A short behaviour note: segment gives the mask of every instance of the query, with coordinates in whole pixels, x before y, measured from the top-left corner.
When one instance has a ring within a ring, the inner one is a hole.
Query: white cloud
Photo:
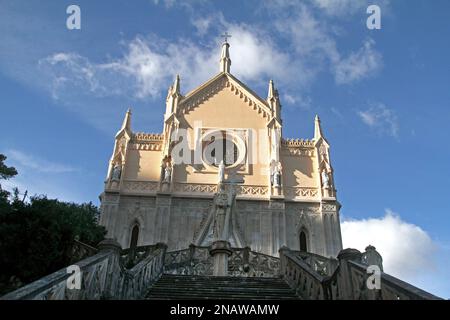
[[[213,21],[212,17],[210,16],[208,17],[199,17],[191,19],[192,26],[193,25],[196,29],[197,33],[201,36],[202,36],[206,35],[210,28]]]
[[[364,111],[358,111],[357,113],[363,122],[365,124],[380,134],[387,134],[395,138],[398,138],[399,127],[398,120],[396,113],[391,109],[387,107],[384,104],[380,103],[379,104],[372,106],[368,109]]]
[[[327,25],[318,20],[310,9],[305,5],[301,4],[291,9],[292,11],[288,17],[283,15],[275,21],[276,28],[286,37],[298,56],[298,62],[303,64],[302,68],[299,73],[300,75],[311,79],[316,72],[322,68],[324,62],[335,62],[339,61],[340,57],[335,41],[328,32]]]
[[[363,8],[367,8],[368,4],[368,0],[312,0],[313,3],[319,8],[323,10],[328,14],[333,15],[347,15],[352,14],[359,10],[361,10],[361,14],[365,14],[365,10],[362,10]]]
[[[281,100],[282,104],[284,102],[287,104],[292,107],[298,107],[302,109],[307,110],[311,109],[312,105],[312,100],[309,96],[297,95],[292,95],[288,93],[287,93],[285,94],[284,94]]]
[[[127,44],[126,51],[122,57],[101,63],[95,63],[75,53],[57,53],[40,60],[41,69],[52,76],[51,90],[55,98],[62,97],[67,90],[76,89],[82,89],[98,96],[130,94],[136,98],[142,99],[150,97],[158,97],[164,93],[176,74],[181,74],[183,91],[189,91],[219,72],[220,46],[212,42],[209,46],[200,46],[185,40],[170,43],[161,38],[153,37],[146,38],[139,36]],[[236,25],[223,22],[233,35],[233,40],[231,55],[233,73],[247,81],[258,80],[262,77],[277,77],[284,80],[290,72],[288,56],[278,51],[275,46],[266,35],[245,25]]]
[[[295,65],[299,70],[299,74],[310,82],[314,79],[315,75],[326,67],[333,73],[337,84],[347,84],[361,80],[374,74],[382,65],[382,55],[375,48],[375,42],[370,39],[365,41],[361,48],[345,57],[339,52],[336,41],[336,35],[333,30],[333,26],[318,19],[310,7],[303,4],[299,4],[289,8],[293,11],[289,17],[283,16],[276,21],[275,25],[280,32],[286,36],[297,54],[300,61]]]
[[[366,8],[370,5],[374,4],[379,6],[382,8],[382,12],[387,12],[388,8],[389,8],[390,0],[327,0],[310,0],[316,7],[320,9],[325,13],[330,16],[349,17],[347,16],[358,14],[362,16],[366,16]]]
[[[37,157],[33,155],[27,154],[21,151],[12,149],[5,152],[8,156],[8,161],[20,171],[29,169],[36,172],[43,173],[55,173],[53,174],[74,172],[78,170],[70,165],[66,165],[53,162]]]
[[[225,24],[232,35],[231,52],[232,67],[232,72],[244,80],[252,81],[256,80],[260,81],[261,77],[274,78],[279,80],[279,82],[287,82],[293,75],[290,66],[291,61],[289,55],[280,51],[272,41],[270,36],[262,31],[243,24],[238,25],[232,24]]]
[[[343,57],[337,45],[339,35],[335,32],[336,22],[326,17],[310,2],[287,1],[265,2],[254,10],[269,9],[262,13],[268,17],[251,24],[227,21],[220,11],[213,11],[213,6],[203,1],[194,2],[199,5],[192,11],[192,3],[185,1],[159,0],[160,4],[174,10],[182,9],[187,20],[191,22],[193,31],[202,37],[200,42],[187,38],[169,41],[159,36],[146,36],[138,35],[133,39],[121,42],[121,53],[110,56],[92,58],[77,51],[76,45],[64,40],[66,36],[64,32],[52,31],[51,35],[38,39],[42,46],[31,46],[27,38],[22,36],[42,27],[39,18],[31,26],[18,12],[13,16],[9,11],[2,15],[1,24],[6,25],[12,24],[21,31],[12,35],[6,34],[0,45],[0,70],[9,76],[34,88],[47,91],[57,100],[57,105],[63,106],[97,128],[109,132],[117,116],[118,110],[126,104],[138,107],[144,102],[156,106],[141,111],[141,116],[155,118],[158,105],[163,109],[165,95],[176,74],[180,74],[182,82],[182,93],[189,91],[217,73],[220,53],[220,34],[226,31],[232,33],[231,44],[232,72],[254,89],[264,88],[268,79],[273,78],[282,96],[286,93],[301,102],[303,96],[305,105],[311,104],[309,90],[320,72],[336,73],[336,65],[343,61],[342,74],[350,75],[348,82],[364,80],[363,73],[357,71],[353,59]],[[287,105],[294,100],[288,98]],[[37,68],[36,61],[40,62]]]
[[[363,252],[365,247],[370,244],[376,247],[377,251],[382,255],[384,271],[387,273],[406,281],[416,282],[425,271],[430,272],[436,267],[435,262],[437,246],[426,232],[416,225],[405,222],[395,213],[387,209],[384,217],[380,218],[372,218],[360,220],[344,220],[341,224],[341,228],[344,248],[355,248]]]
[[[346,84],[374,75],[377,70],[382,66],[382,55],[374,49],[375,42],[369,38],[357,52],[353,52],[347,57],[337,62],[335,66],[335,79],[338,84]]]

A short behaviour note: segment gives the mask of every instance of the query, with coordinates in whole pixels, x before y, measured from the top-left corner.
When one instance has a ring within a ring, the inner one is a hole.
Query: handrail
[[[382,300],[386,299],[403,300],[440,300],[442,299],[423,290],[401,280],[388,274],[381,272],[381,282],[380,287],[377,298]],[[366,275],[367,266],[361,263],[354,261],[349,261],[350,267],[356,269]],[[366,281],[366,278],[363,279]]]
[[[78,298],[95,299],[95,297],[87,295],[83,295],[83,297],[77,294],[81,290],[66,290],[67,286],[67,281],[71,274],[67,272],[67,268],[63,268],[47,276],[35,281],[1,297],[0,300],[26,300],[30,299],[37,300],[56,300],[69,298],[71,296],[76,299]],[[78,262],[77,265],[83,274],[89,276],[96,269],[105,268],[112,252],[102,251],[95,255]]]
[[[1,297],[0,300],[87,300],[110,299],[135,299],[143,297],[149,286],[159,279],[163,272],[164,258],[167,246],[164,244],[157,244],[155,249],[141,261],[129,270],[125,268],[121,259],[121,252],[120,245],[113,241],[106,240],[101,243],[100,251],[95,255],[84,259],[74,264],[80,269],[79,278],[81,283],[79,288],[69,289],[68,282],[69,278],[75,274],[67,272],[71,269],[64,268]]]
[[[380,273],[380,288],[369,288],[367,284],[367,279],[372,275],[367,273],[368,266],[361,262],[361,254],[358,250],[352,249],[348,249],[342,250],[338,256],[339,260],[329,259],[309,253],[301,253],[285,248],[280,249],[281,269],[281,273],[284,278],[291,288],[295,289],[297,294],[304,299],[318,299],[339,300],[343,299],[364,300],[435,300],[440,298],[396,278],[383,272]],[[330,262],[335,269],[327,275],[320,274],[312,265],[307,263],[308,257]],[[305,256],[305,261],[301,256]]]
[[[329,278],[323,276],[316,272],[301,259],[286,248],[282,248],[280,251],[281,267],[281,274],[290,287],[295,290],[296,294],[306,300],[322,300],[327,299],[327,289],[325,286],[325,281]]]
[[[125,268],[122,256],[133,251],[127,250],[122,251],[119,244],[112,240],[105,240],[100,245],[100,251],[96,254],[75,263],[81,272],[81,289],[69,289],[68,280],[72,280],[73,275],[64,268],[3,296],[0,300],[57,300],[138,299],[144,297],[148,289],[165,273],[200,275],[212,275],[213,261],[209,247],[199,247],[192,245],[187,249],[168,252],[166,244],[160,244],[135,248],[135,252],[139,252],[140,260],[130,269]],[[367,285],[368,276],[367,266],[361,262],[361,253],[354,249],[341,250],[337,260],[331,259],[308,253],[301,253],[285,248],[280,249],[280,258],[252,251],[248,248],[233,248],[229,265],[229,275],[234,276],[247,277],[251,276],[266,277],[282,276],[299,297],[304,299],[325,300],[349,299],[370,300],[374,299],[387,300],[435,300],[440,298],[385,273],[381,272],[381,287],[377,289],[369,289]],[[315,261],[329,263],[333,268],[324,273],[316,269]]]
[[[159,247],[148,256],[131,269],[125,272],[124,283],[122,291],[122,299],[135,299],[142,298],[149,287],[157,281],[161,276],[163,274],[164,258],[166,247]]]

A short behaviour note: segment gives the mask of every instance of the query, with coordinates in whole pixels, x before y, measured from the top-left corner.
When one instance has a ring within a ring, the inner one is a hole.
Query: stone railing
[[[130,267],[137,265],[138,263],[154,253],[154,252],[160,248],[160,244],[157,244],[153,245],[141,246],[134,248],[130,248],[122,250],[120,254],[121,262],[124,266],[129,268]]]
[[[228,260],[228,273],[230,276],[253,277],[279,277],[280,262],[279,258],[251,251],[250,248],[231,248],[232,253]],[[202,275],[209,276],[213,275],[213,259],[210,253],[211,247],[202,247],[191,245],[189,249],[167,252],[165,256],[164,273],[187,275]]]
[[[210,248],[208,247],[201,247],[192,245],[187,249],[175,251],[167,252],[165,256],[164,267],[164,273],[170,274],[193,275],[213,275],[213,263],[212,258],[209,252]]]
[[[382,272],[380,274],[380,285],[379,289],[370,289],[367,285],[368,277],[373,274],[367,271],[369,266],[362,263],[363,259],[363,254],[355,249],[346,249],[341,251],[338,256],[338,260],[330,259],[309,253],[293,251],[283,247],[280,251],[280,256],[281,262],[280,273],[292,288],[296,290],[297,295],[308,300],[326,299],[331,300],[428,300],[441,299],[433,295],[389,275]]]
[[[131,269],[124,273],[122,289],[120,293],[122,299],[139,299],[143,297],[150,286],[154,284],[159,279],[163,272],[163,268],[165,257],[166,245],[157,245],[157,248],[155,249],[136,265]]]
[[[74,263],[82,260],[86,258],[95,255],[98,251],[99,250],[91,246],[77,240],[74,240],[74,242],[71,249],[70,254],[71,260],[70,258],[70,263]]]
[[[248,248],[233,248],[232,253],[228,261],[228,267],[229,275],[233,276],[250,277],[278,277],[280,269],[280,259],[275,257],[252,251]]]
[[[322,276],[331,276],[337,268],[339,264],[338,260],[334,259],[327,258],[316,254],[307,252],[295,251],[291,250],[290,252],[298,257],[304,261],[311,269],[317,273]]]
[[[380,285],[379,289],[368,289],[367,283],[368,277],[373,274],[367,271],[368,266],[361,263],[361,253],[355,249],[346,260],[340,259],[340,268],[339,272],[342,273],[340,280],[342,280],[346,277],[348,282],[347,287],[351,288],[350,293],[345,295],[345,292],[341,292],[347,299],[364,300],[435,300],[440,298],[396,278],[383,272],[380,273]]]
[[[175,183],[173,189],[173,193],[185,193],[194,194],[213,195],[218,192],[217,184],[190,183],[189,183]],[[269,196],[269,189],[267,186],[259,185],[232,185],[225,182],[225,190],[228,191],[230,187],[233,187],[237,197],[242,197],[263,198]]]
[[[155,181],[141,181],[125,180],[122,182],[121,191],[123,192],[133,194],[156,194],[159,188],[159,182]]]
[[[319,197],[320,195],[320,191],[318,188],[308,187],[284,187],[284,194],[286,198],[291,199],[315,199]]]
[[[173,188],[173,192],[178,193],[202,194],[207,194],[212,195],[216,193],[217,191],[217,184],[213,184],[191,183],[175,183]]]
[[[100,243],[98,253],[75,264],[80,270],[80,288],[71,289],[69,284],[76,284],[74,272],[70,273],[68,267],[60,270],[10,293],[0,298],[2,300],[87,300],[110,299],[135,299],[143,296],[145,290],[160,277],[163,271],[163,266],[166,244],[157,244],[158,248],[129,270],[125,268],[121,260],[121,246],[113,240],[105,240]]]
[[[294,289],[297,295],[306,300],[321,300],[328,299],[327,290],[325,283],[327,277],[323,276],[316,272],[297,254],[287,248],[282,248],[280,251],[280,259],[281,261],[280,272],[282,276],[292,289]]]
[[[168,252],[166,244],[160,244],[123,250],[118,243],[112,240],[106,240],[101,242],[97,253],[76,263],[80,271],[80,289],[70,289],[70,285],[76,284],[75,276],[69,268],[65,268],[27,285],[0,298],[2,300],[87,300],[110,299],[139,299],[145,296],[146,292],[160,277],[163,273],[187,275],[201,275],[212,276],[214,267],[214,260],[211,254],[212,247],[202,247],[191,245],[188,249]],[[372,275],[367,271],[368,265],[364,264],[364,255],[356,249],[345,249],[340,252],[337,260],[327,258],[314,254],[289,250],[286,246],[279,250],[280,258],[254,252],[248,248],[232,248],[228,261],[228,275],[240,277],[282,277],[301,299],[313,300],[430,300],[439,298],[380,271],[380,288],[370,290],[367,285],[368,279]],[[128,270],[124,264],[131,262],[136,263]]]

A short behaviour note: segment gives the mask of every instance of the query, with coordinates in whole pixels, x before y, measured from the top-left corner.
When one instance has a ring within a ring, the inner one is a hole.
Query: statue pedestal
[[[113,189],[118,189],[119,187],[119,185],[120,181],[118,180],[111,180],[110,184],[110,188]]]
[[[323,197],[324,197],[328,198],[332,196],[331,189],[332,188],[323,188]]]
[[[228,257],[232,254],[231,245],[228,241],[220,240],[213,242],[209,253],[213,256],[214,261],[213,272],[213,276],[228,276]]]
[[[274,186],[273,189],[273,195],[276,196],[281,196],[281,186]]]
[[[166,181],[163,181],[161,184],[161,192],[162,192],[166,193],[170,191],[170,183]]]

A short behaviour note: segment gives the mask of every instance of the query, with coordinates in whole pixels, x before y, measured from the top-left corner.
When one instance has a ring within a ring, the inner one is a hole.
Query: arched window
[[[308,250],[307,245],[307,236],[305,232],[303,231],[301,231],[300,234],[300,251],[305,252],[309,251]]]
[[[131,248],[136,248],[137,246],[139,234],[139,226],[137,225],[135,225],[132,230],[131,236],[130,247]]]

